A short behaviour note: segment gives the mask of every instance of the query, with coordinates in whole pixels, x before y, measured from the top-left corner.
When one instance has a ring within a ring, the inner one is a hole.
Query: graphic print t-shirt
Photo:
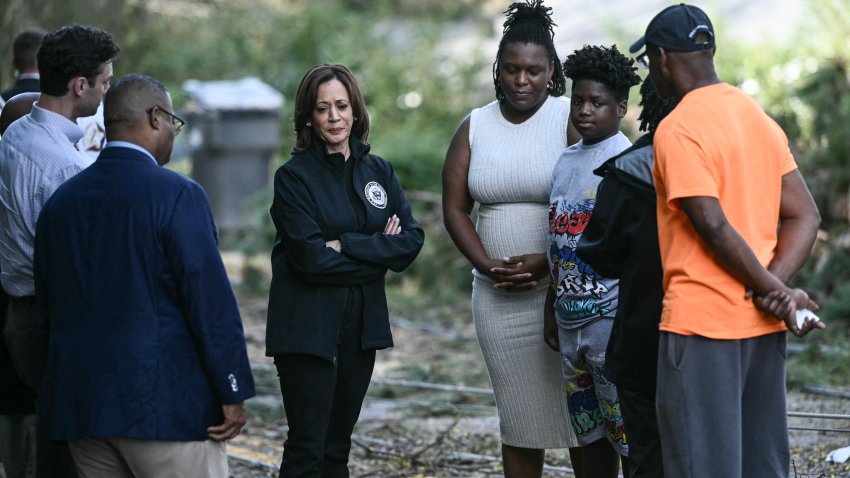
[[[554,171],[550,196],[549,227],[549,246],[548,255],[552,285],[556,290],[555,315],[559,326],[568,329],[576,328],[603,317],[614,318],[617,306],[618,280],[602,277],[575,255],[576,247],[582,233],[591,219],[597,191],[601,178],[593,174],[593,170],[600,166],[607,160],[629,147],[631,143],[626,136],[619,132],[610,138],[592,145],[585,145],[582,141],[566,149],[559,159]]]

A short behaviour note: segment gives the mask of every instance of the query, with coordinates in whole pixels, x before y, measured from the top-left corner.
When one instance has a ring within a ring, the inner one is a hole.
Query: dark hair
[[[637,68],[633,66],[635,62],[618,51],[615,44],[610,47],[586,45],[568,56],[563,65],[565,75],[575,81],[587,79],[599,82],[607,86],[616,96],[618,101],[627,100],[630,87],[640,83],[641,79],[636,72]]]
[[[346,87],[351,103],[355,120],[350,133],[363,142],[367,143],[370,122],[364,99],[354,75],[346,66],[339,64],[321,64],[310,69],[302,79],[297,90],[293,118],[293,131],[296,137],[296,142],[292,149],[293,154],[301,153],[309,149],[316,138],[316,133],[307,123],[311,122],[317,99],[319,86],[334,79],[338,80]]]
[[[500,84],[500,60],[506,45],[512,43],[531,43],[543,46],[554,65],[555,70],[552,77],[553,86],[549,91],[550,96],[562,96],[566,91],[566,84],[562,67],[553,43],[554,31],[554,24],[550,16],[551,8],[543,6],[543,0],[528,0],[524,2],[518,2],[511,4],[505,12],[507,18],[503,25],[504,29],[493,67],[493,76],[497,101],[505,101],[505,95]]]
[[[140,74],[128,74],[111,85],[104,98],[104,123],[107,135],[116,128],[121,128],[118,124],[126,121],[128,126],[145,117],[147,109],[152,106],[163,107],[160,101],[168,98],[168,92],[162,83],[151,77]]]
[[[90,86],[94,86],[95,77],[102,72],[102,65],[114,59],[119,54],[119,49],[108,32],[87,26],[74,25],[63,27],[46,35],[38,52],[38,59],[41,92],[53,96],[64,96],[68,91],[68,81],[81,76],[86,78]]]
[[[641,112],[638,118],[640,122],[639,130],[653,133],[661,122],[675,107],[678,103],[678,99],[673,97],[669,98],[662,98],[649,74],[644,81],[640,88],[640,93],[642,98],[639,104],[642,108]]]
[[[13,42],[13,66],[20,72],[37,66],[37,54],[42,41],[46,33],[42,28],[32,27],[26,29],[16,36]]]

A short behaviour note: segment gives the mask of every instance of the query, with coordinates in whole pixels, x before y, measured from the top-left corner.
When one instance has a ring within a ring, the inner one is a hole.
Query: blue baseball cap
[[[632,54],[636,53],[647,44],[662,48],[668,51],[688,52],[709,50],[715,47],[715,36],[713,27],[710,20],[703,10],[695,6],[682,3],[665,8],[652,19],[647,27],[645,35],[632,44],[629,49]],[[709,37],[708,42],[697,42],[698,33],[707,33]]]

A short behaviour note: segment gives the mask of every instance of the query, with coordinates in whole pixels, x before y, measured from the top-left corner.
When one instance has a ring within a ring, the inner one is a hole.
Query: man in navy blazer
[[[228,477],[224,440],[237,436],[247,419],[243,401],[255,394],[240,316],[218,250],[214,223],[205,192],[196,182],[160,166],[169,161],[174,138],[184,123],[173,114],[169,94],[159,82],[144,75],[128,75],[113,85],[105,98],[105,121],[108,143],[96,162],[60,187],[46,204],[38,220],[34,262],[39,321],[49,327],[49,357],[39,398],[40,428],[49,440],[68,440],[80,476],[175,476]]]
[[[12,65],[18,73],[15,83],[10,88],[0,92],[0,98],[7,103],[11,98],[20,93],[40,91],[40,80],[37,59],[37,54],[43,38],[46,34],[45,30],[35,27],[26,29],[16,36],[13,42],[13,52]]]

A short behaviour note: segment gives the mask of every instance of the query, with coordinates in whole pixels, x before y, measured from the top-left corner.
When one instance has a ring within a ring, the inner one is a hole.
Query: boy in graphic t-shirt
[[[591,219],[599,178],[592,173],[608,159],[632,145],[619,130],[620,120],[626,113],[629,88],[641,82],[632,61],[614,47],[586,46],[567,57],[564,66],[565,75],[573,80],[571,122],[583,139],[564,151],[555,167],[550,196],[550,231],[549,259],[552,283],[545,306],[545,338],[550,347],[561,352],[568,395],[568,404],[571,421],[583,454],[586,477],[617,477],[618,457],[623,459],[624,476],[628,476],[627,444],[615,386],[602,375],[606,348],[617,306],[617,280],[602,277],[576,256],[575,250],[582,232]]]

